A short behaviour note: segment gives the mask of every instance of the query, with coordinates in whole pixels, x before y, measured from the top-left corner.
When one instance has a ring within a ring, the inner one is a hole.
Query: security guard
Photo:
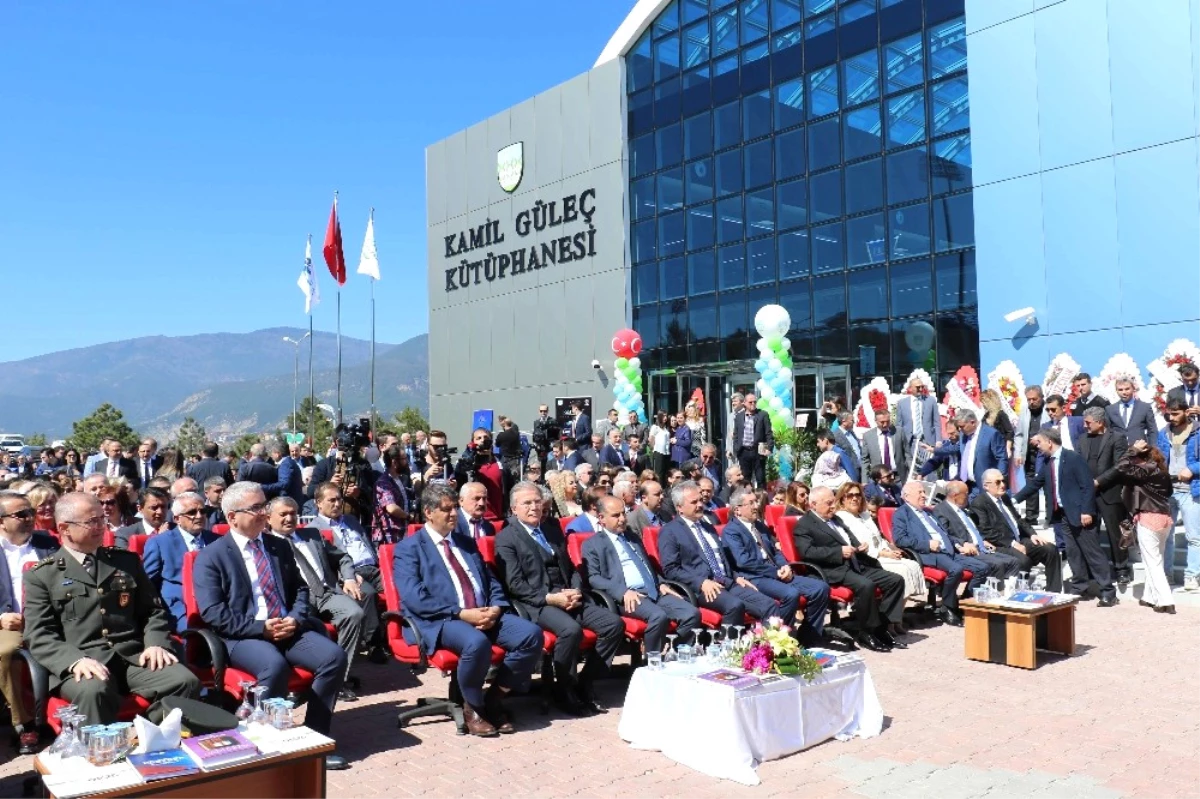
[[[170,650],[170,620],[136,553],[100,546],[106,526],[98,499],[86,493],[69,493],[58,501],[55,514],[63,548],[38,563],[24,578],[27,645],[33,657],[51,673],[51,688],[58,688],[62,697],[77,705],[90,724],[115,722],[122,696],[133,692],[154,702],[165,696],[197,697],[201,684]]]

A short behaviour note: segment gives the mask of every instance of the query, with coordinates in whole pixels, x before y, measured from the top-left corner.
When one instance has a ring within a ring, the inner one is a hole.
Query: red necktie
[[[461,590],[464,610],[478,607],[476,597],[470,580],[465,570],[451,549],[449,540],[444,538],[441,544],[444,555],[451,569],[455,580]]]

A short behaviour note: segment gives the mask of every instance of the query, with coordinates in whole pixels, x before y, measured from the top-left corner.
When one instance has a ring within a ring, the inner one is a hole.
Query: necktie
[[[1011,513],[1005,504],[1000,501],[996,501],[1002,511],[1002,513],[1013,534],[1014,540],[1019,541],[1020,537],[1019,532],[1019,527],[1016,523]]]
[[[257,584],[264,597],[267,606],[268,618],[283,618],[286,612],[276,584],[269,560],[264,551],[261,540],[256,538],[248,543],[251,550],[257,574]]]
[[[534,539],[547,553],[552,554],[553,550],[540,528],[533,528],[531,535]]]
[[[920,396],[914,396],[912,402],[913,428],[915,441],[921,441],[923,437],[922,405]]]
[[[764,560],[771,561],[771,556],[767,546],[761,535],[761,534],[756,525],[750,523],[748,526],[752,535],[755,540]]]
[[[147,483],[151,480],[150,465],[148,460],[143,460],[143,475],[142,477],[143,483]]]
[[[1123,425],[1128,428],[1129,420],[1130,408],[1129,404],[1122,404],[1122,415]]]
[[[293,536],[292,540],[295,559],[307,582],[311,591],[317,599],[323,596],[325,587],[322,579],[314,570],[312,565],[300,549],[304,544],[303,540],[297,536]]]
[[[881,437],[883,440],[883,463],[889,470],[892,469],[892,461],[890,445],[890,438],[886,432],[881,432]]]
[[[971,436],[965,436],[962,443],[962,456],[959,465],[959,479],[965,483],[968,479],[968,471],[967,467],[968,453],[968,446]]]
[[[635,548],[621,535],[616,535],[616,539],[623,548],[628,558],[632,561],[642,578],[642,589],[651,600],[657,599],[658,593],[653,576],[649,569]]]
[[[117,475],[117,471],[118,463],[116,459],[110,458],[108,466],[108,478],[115,478]]]
[[[196,552],[200,551],[204,546],[203,538],[199,535],[193,535],[191,542],[190,550]]]
[[[481,522],[478,520],[472,520],[473,536],[476,541],[484,537],[484,534],[481,527]]]
[[[703,555],[715,578],[719,580],[724,580],[726,575],[722,566],[715,552],[710,545],[706,537],[700,524],[697,522],[692,525],[694,535],[698,541]]]
[[[984,541],[978,529],[973,522],[968,514],[960,509],[958,512],[962,521],[971,534],[978,549],[982,552],[984,549]]]
[[[95,580],[96,576],[96,564],[95,559],[90,553],[84,556],[81,564],[86,573]]]
[[[464,610],[478,607],[477,600],[472,584],[465,570],[452,550],[448,539],[443,539],[441,543],[443,554],[452,571],[453,577],[461,590]]]
[[[835,537],[841,541],[850,541],[849,545],[857,549],[859,542],[850,530],[838,524],[832,517],[827,523],[833,532]],[[857,559],[857,553],[854,553],[850,558],[846,560],[846,564],[855,572],[861,572],[861,565]]]
[[[942,551],[953,556],[954,552],[952,542],[948,541],[944,533],[934,520],[933,521],[924,510],[917,511],[931,536],[935,537],[942,543]]]

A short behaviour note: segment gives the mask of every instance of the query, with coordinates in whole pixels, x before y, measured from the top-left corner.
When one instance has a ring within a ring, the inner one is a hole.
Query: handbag
[[[1126,518],[1119,523],[1120,537],[1118,545],[1120,549],[1128,549],[1134,545],[1136,539],[1135,520]]]

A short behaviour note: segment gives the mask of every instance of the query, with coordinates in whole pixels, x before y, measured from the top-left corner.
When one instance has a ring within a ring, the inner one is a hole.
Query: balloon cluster
[[[642,348],[642,338],[633,329],[624,329],[617,332],[612,339],[612,351],[617,357],[614,363],[615,378],[613,387],[615,398],[614,407],[623,419],[630,414],[636,415],[642,423],[646,423],[647,419],[642,393],[641,360],[637,357]]]
[[[760,400],[760,407],[767,412],[775,432],[782,432],[792,427],[793,381],[791,343],[786,335],[790,327],[791,320],[787,310],[778,305],[766,305],[757,312],[754,320],[756,329],[761,337],[757,343],[759,357],[754,366],[761,376],[756,385]]]

